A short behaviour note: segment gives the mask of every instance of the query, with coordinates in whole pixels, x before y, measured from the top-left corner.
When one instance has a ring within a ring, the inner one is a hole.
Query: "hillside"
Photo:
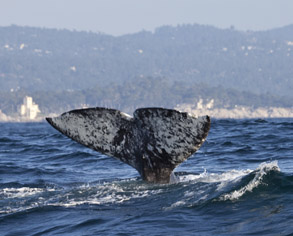
[[[234,89],[225,89],[222,87],[210,87],[203,84],[191,84],[187,82],[180,82],[170,83],[168,79],[164,78],[144,77],[139,77],[132,80],[123,82],[121,85],[117,84],[113,84],[103,87],[98,86],[82,90],[52,91],[34,91],[30,92],[22,90],[15,92],[0,92],[0,106],[3,112],[7,114],[12,114],[16,112],[25,95],[33,96],[34,100],[40,107],[43,114],[56,113],[61,113],[68,110],[84,107],[98,106],[116,108],[131,113],[138,107],[153,106],[160,107],[173,108],[181,104],[197,104],[201,99],[205,104],[214,99],[213,107],[218,108],[226,108],[230,109],[238,106],[255,107],[267,107],[271,106],[278,107],[292,107],[292,100],[288,98],[281,98],[270,95],[258,95],[248,92],[240,92]]]
[[[94,105],[100,103],[111,103],[118,106],[129,107],[150,104],[149,99],[143,100],[138,91],[153,99],[152,105],[172,106],[187,100],[197,101],[200,97],[205,99],[216,98],[219,106],[231,106],[242,104],[253,106],[263,105],[267,106],[275,104],[287,107],[292,106],[293,72],[293,25],[273,30],[258,32],[244,32],[231,29],[218,29],[210,26],[194,25],[183,25],[175,27],[164,26],[153,32],[143,32],[117,37],[89,32],[85,32],[12,26],[8,27],[0,27],[0,109],[10,113],[15,111],[16,101],[21,100],[23,94],[31,94],[44,110],[52,110],[56,103],[52,102],[56,96],[63,101],[61,109],[78,106],[82,104]],[[147,78],[151,78],[155,81],[160,81],[164,78],[161,86],[167,88],[157,92],[165,95],[153,96],[154,87],[139,87],[148,85]],[[127,90],[128,95],[121,95]],[[176,89],[180,89],[180,97]],[[169,86],[164,85],[165,81]]]

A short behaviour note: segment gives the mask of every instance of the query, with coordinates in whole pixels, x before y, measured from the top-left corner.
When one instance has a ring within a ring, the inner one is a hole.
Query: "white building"
[[[38,105],[34,103],[32,97],[27,96],[23,99],[23,103],[20,108],[20,112],[21,116],[27,119],[28,119],[32,120],[36,118],[37,115],[40,111]]]
[[[197,104],[196,107],[196,109],[200,110],[205,109],[212,109],[214,105],[214,99],[212,99],[205,104],[203,103],[203,99],[200,99]]]
[[[9,120],[8,116],[5,115],[1,110],[0,108],[0,122],[4,122],[3,121],[5,122]]]

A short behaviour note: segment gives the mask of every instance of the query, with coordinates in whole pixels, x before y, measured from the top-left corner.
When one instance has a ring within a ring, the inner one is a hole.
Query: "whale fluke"
[[[200,148],[207,136],[210,126],[210,120],[209,116],[204,116],[197,118],[192,116],[187,113],[169,109],[157,108],[141,108],[136,110],[132,117],[118,110],[97,107],[93,108],[74,110],[64,113],[57,117],[46,119],[52,126],[65,135],[81,144],[94,150],[113,157],[122,161],[135,168],[140,174],[143,179],[149,182],[160,183],[169,183],[171,174],[175,167],[184,161]]]

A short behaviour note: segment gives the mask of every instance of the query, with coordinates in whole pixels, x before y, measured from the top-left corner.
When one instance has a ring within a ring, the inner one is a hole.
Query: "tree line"
[[[161,27],[152,32],[143,31],[138,33],[115,37],[98,33],[13,26],[7,27],[0,27],[0,91],[6,91],[23,89],[29,91],[84,90],[97,86],[106,86],[112,84],[122,84],[139,76],[149,77],[165,77],[172,83],[179,81],[183,83],[196,84],[204,83],[212,87],[220,86],[258,94],[270,93],[276,96],[292,96],[293,81],[292,77],[293,73],[293,25],[273,30],[256,32],[246,31],[238,31],[234,29],[218,29],[214,27],[194,24],[195,25],[180,25],[176,27],[167,26]]]
[[[34,100],[39,106],[43,114],[56,113],[61,113],[72,109],[76,109],[84,107],[92,107],[99,106],[119,109],[123,111],[131,113],[138,107],[160,107],[173,108],[178,104],[186,103],[189,104],[195,104],[201,99],[207,102],[214,98],[214,107],[221,107],[232,108],[236,105],[240,106],[261,107],[275,106],[280,107],[292,107],[291,99],[287,98],[280,98],[270,94],[258,95],[248,92],[243,92],[233,89],[226,89],[220,86],[215,87],[211,87],[203,83],[199,84],[182,83],[181,81],[170,82],[167,78],[159,77],[139,77],[126,81],[121,84],[112,84],[104,86],[97,86],[83,90],[33,91],[20,90],[15,92],[0,92],[0,107],[3,112],[7,114],[14,114],[18,112],[18,106],[22,103],[23,97],[27,95],[32,96]]]

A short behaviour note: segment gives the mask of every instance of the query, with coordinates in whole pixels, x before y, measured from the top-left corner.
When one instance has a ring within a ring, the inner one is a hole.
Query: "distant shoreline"
[[[0,122],[3,123],[7,122],[8,123],[28,123],[41,122],[45,122],[45,118],[49,116],[51,117],[53,116],[57,116],[57,114],[50,114],[46,115],[38,116],[34,119],[31,119],[19,116],[15,117],[7,115],[1,112],[1,109],[0,111]]]
[[[231,109],[225,108],[201,109],[195,109],[192,105],[188,104],[180,104],[173,109],[183,112],[187,112],[195,116],[199,116],[208,115],[213,118],[220,119],[252,119],[283,118],[293,118],[293,108],[273,107],[265,108],[261,107],[257,108],[245,107],[236,107]],[[14,123],[12,122],[19,123],[41,122],[45,122],[45,117],[49,116],[50,117],[59,115],[57,114],[51,114],[44,116],[40,116],[33,120],[20,117],[12,117],[6,115],[0,111],[0,122],[3,123],[7,122]]]
[[[243,119],[266,118],[293,118],[293,108],[275,107],[270,107],[266,108],[262,107],[256,108],[241,106],[230,109],[226,108],[201,109],[197,109],[192,106],[193,105],[187,104],[181,104],[176,107],[177,110],[187,112],[193,115],[197,116],[208,115],[215,118],[224,119]]]

